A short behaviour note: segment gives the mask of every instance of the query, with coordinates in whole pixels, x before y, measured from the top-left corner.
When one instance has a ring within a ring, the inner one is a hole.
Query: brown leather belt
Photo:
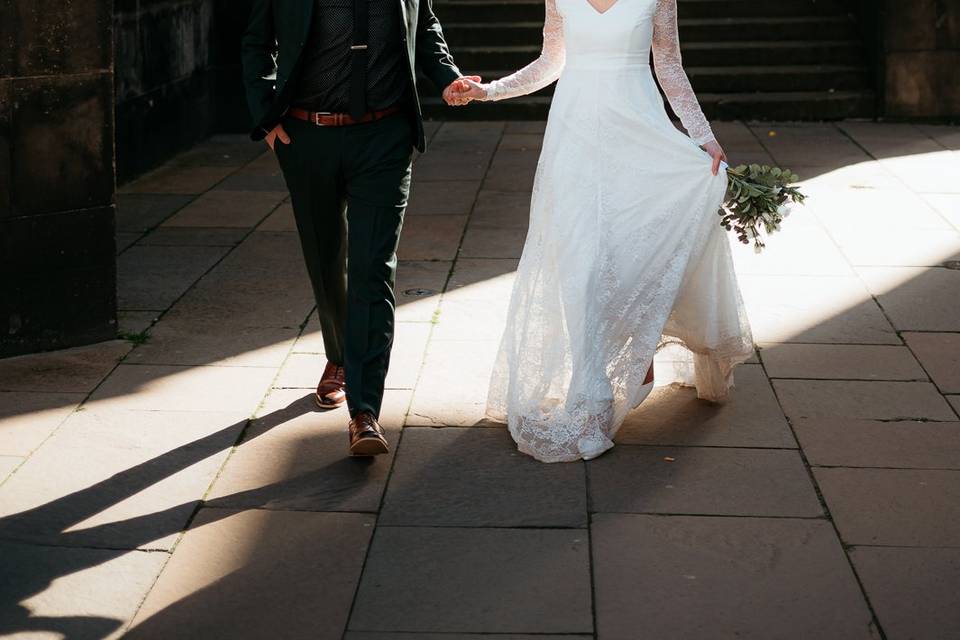
[[[369,112],[360,118],[354,118],[347,113],[314,112],[294,107],[289,108],[287,115],[312,123],[318,126],[344,126],[372,122],[396,113],[403,108],[399,105],[395,105],[382,110]]]

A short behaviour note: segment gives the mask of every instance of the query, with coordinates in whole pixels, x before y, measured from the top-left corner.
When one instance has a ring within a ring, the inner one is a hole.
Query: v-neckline
[[[601,11],[589,0],[583,0],[587,3],[594,13],[600,16],[606,15],[608,13],[616,6],[621,3],[622,0],[616,0],[609,6],[603,11]]]

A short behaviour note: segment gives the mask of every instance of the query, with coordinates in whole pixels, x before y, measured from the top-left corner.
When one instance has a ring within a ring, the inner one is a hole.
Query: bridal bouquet
[[[755,251],[759,253],[766,246],[759,235],[761,226],[768,235],[779,230],[783,218],[789,215],[788,203],[802,204],[806,196],[795,186],[790,186],[799,180],[799,176],[786,169],[764,165],[750,164],[727,169],[728,187],[724,201],[717,213],[722,217],[721,224],[727,231],[735,231],[740,242],[747,244],[753,241]]]

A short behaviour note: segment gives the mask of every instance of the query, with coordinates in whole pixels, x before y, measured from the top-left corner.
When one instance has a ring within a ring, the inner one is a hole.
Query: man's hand
[[[271,150],[275,150],[275,143],[278,138],[282,144],[286,145],[290,144],[291,140],[281,124],[277,124],[272,131],[270,131],[264,139]]]
[[[472,88],[482,81],[480,76],[464,76],[454,81],[443,90],[443,98],[446,103],[451,106],[461,106],[467,104],[472,98],[466,98],[465,94],[472,92]]]
[[[727,161],[726,155],[722,148],[716,140],[712,140],[701,146],[713,159],[712,169],[711,170],[713,175],[717,175],[721,161]]]

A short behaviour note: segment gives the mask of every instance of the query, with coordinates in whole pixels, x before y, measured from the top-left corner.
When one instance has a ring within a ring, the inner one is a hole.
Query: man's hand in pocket
[[[269,132],[265,138],[267,144],[271,150],[275,150],[275,143],[278,138],[282,144],[286,145],[290,144],[291,140],[281,124],[278,124],[273,130]]]

